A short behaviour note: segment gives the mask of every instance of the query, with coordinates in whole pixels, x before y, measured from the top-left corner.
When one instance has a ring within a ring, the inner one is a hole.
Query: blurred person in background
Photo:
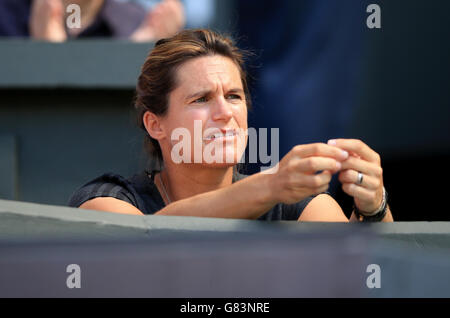
[[[161,38],[171,36],[181,30],[185,26],[184,8],[182,3],[178,0],[162,0],[148,11],[138,3],[133,1],[106,0],[3,0],[0,4],[0,19],[4,21],[0,23],[0,36],[29,37],[38,40],[54,42],[62,42],[68,39],[91,37],[109,37],[127,39],[138,42],[155,41]],[[66,19],[72,12],[65,12],[68,4],[76,4],[80,6],[81,20],[81,28],[67,28]]]
[[[186,22],[186,28],[192,29],[197,28],[207,27],[214,22],[215,15],[216,11],[216,1],[224,1],[222,0],[180,0],[182,4],[183,4]],[[125,1],[138,3],[144,7],[148,11],[152,10],[163,0],[120,0]],[[228,3],[232,6],[232,0]]]

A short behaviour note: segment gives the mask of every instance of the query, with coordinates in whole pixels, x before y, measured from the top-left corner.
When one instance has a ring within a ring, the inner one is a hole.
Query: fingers
[[[339,173],[339,180],[342,184],[351,183],[349,184],[353,183],[356,184],[358,179],[358,171],[353,170],[351,169],[347,169],[349,170],[344,170]],[[380,187],[381,183],[379,178],[364,174],[363,175],[363,179],[362,183],[357,186],[360,186],[367,189],[376,190]]]
[[[381,162],[380,157],[378,154],[363,142],[361,140],[353,139],[333,139],[328,141],[328,145],[334,146],[348,151],[354,153],[358,155],[362,158],[370,162],[378,164]]]
[[[308,193],[307,195],[322,193],[328,189],[332,174],[328,171],[324,171],[323,173],[315,175],[301,175],[299,174],[295,175],[291,175],[288,188],[291,191],[298,191],[302,192],[306,191]]]
[[[293,154],[301,158],[316,156],[325,157],[335,158],[337,160],[341,161],[347,159],[349,155],[347,151],[322,143],[313,143],[315,144],[300,145],[296,146],[291,150]]]
[[[343,191],[354,198],[355,205],[361,211],[371,212],[376,211],[381,203],[383,195],[383,171],[381,167],[381,160],[379,155],[373,150],[360,140],[354,139],[333,139],[328,141],[328,145],[345,150],[350,154],[349,158],[343,161],[341,170],[339,174],[339,179],[342,184]],[[362,173],[363,177],[361,184],[358,184],[358,173]]]
[[[340,170],[353,170],[358,171],[368,176],[376,176],[374,177],[380,178],[381,177],[383,172],[381,167],[377,164],[353,157],[349,157],[348,159],[342,162],[342,169]]]
[[[315,193],[316,192],[318,193],[326,191],[328,188],[329,183],[331,180],[331,173],[327,171],[323,171],[325,172],[315,175],[307,175],[302,178],[302,186],[305,186],[312,189],[316,189]]]
[[[377,192],[373,190],[362,187],[353,183],[344,183],[342,186],[343,191],[349,195],[355,198],[358,198],[358,200],[368,202],[373,202],[377,197]],[[371,210],[375,209],[380,204],[378,203],[373,204],[374,208]]]
[[[328,170],[336,172],[341,168],[341,163],[333,158],[319,157],[307,157],[309,158],[297,159],[291,160],[288,168],[291,173],[306,173],[313,174],[319,171]]]
[[[348,153],[334,147],[324,144],[317,143],[313,144],[296,146],[284,157],[280,163],[275,183],[278,194],[279,202],[292,203],[314,194],[320,194],[327,190],[333,173],[337,172],[341,167],[341,161],[348,158]]]

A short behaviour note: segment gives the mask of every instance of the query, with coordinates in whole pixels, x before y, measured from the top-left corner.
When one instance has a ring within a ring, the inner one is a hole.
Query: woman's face
[[[168,137],[161,141],[162,150],[166,152],[165,161],[169,153],[174,162],[179,162],[181,156],[193,163],[199,163],[222,167],[236,164],[241,158],[246,146],[247,138],[247,109],[245,95],[239,70],[235,63],[229,58],[218,55],[194,58],[181,65],[176,72],[176,88],[169,94],[169,105],[167,114],[160,120]],[[185,137],[179,138],[183,131],[190,134],[190,155],[186,148],[180,147]]]

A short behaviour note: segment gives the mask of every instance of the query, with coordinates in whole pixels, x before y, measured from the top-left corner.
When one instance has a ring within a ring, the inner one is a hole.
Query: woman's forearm
[[[256,219],[272,208],[277,203],[274,199],[270,187],[270,175],[258,173],[250,176],[227,187],[204,193],[185,199],[171,203],[161,210],[155,213],[155,215],[168,215],[187,216],[210,217],[224,218],[247,219]]]

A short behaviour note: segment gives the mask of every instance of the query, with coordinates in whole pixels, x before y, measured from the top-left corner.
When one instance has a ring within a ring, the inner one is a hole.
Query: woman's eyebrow
[[[192,98],[201,96],[208,95],[213,91],[210,90],[204,90],[188,95],[186,98],[186,100],[192,99]]]
[[[189,100],[193,98],[202,96],[209,95],[213,93],[211,90],[204,90],[188,95],[185,100]],[[227,93],[227,94],[234,93],[244,93],[243,89],[239,88],[231,88]]]
[[[243,89],[239,88],[234,88],[232,89],[231,89],[227,92],[230,93],[244,93]]]

